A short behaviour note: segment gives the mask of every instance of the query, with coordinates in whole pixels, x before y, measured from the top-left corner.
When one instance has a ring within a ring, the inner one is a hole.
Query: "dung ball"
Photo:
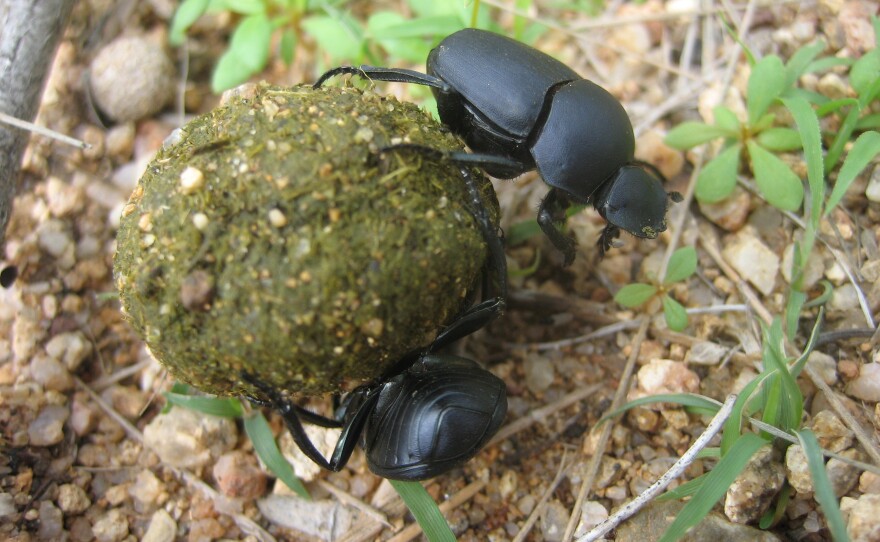
[[[378,152],[396,143],[412,143],[446,151],[464,149],[460,141],[414,105],[350,88],[277,87],[263,84],[234,96],[223,106],[190,122],[152,160],[124,209],[117,240],[114,274],[124,312],[156,358],[177,378],[209,393],[261,395],[248,382],[253,378],[282,391],[306,395],[343,391],[377,377],[409,352],[429,345],[438,332],[471,304],[488,254],[458,166],[412,152]],[[490,183],[482,175],[474,175],[480,185],[482,204],[497,224],[498,205]]]

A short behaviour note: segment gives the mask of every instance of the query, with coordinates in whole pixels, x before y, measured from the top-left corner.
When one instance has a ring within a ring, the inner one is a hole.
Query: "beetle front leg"
[[[576,243],[573,238],[560,231],[556,224],[564,224],[566,210],[570,205],[569,199],[557,190],[552,187],[539,206],[537,221],[542,230],[556,248],[562,252],[564,257],[564,267],[574,262]]]
[[[412,70],[397,68],[387,68],[362,65],[360,66],[341,66],[327,71],[314,83],[313,88],[320,88],[326,80],[341,74],[352,74],[372,80],[422,85],[435,88],[444,93],[454,92],[449,85],[437,77]]]

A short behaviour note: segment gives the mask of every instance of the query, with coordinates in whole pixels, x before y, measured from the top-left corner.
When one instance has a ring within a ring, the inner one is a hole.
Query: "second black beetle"
[[[457,162],[481,166],[494,177],[511,178],[536,168],[551,189],[538,208],[538,225],[564,255],[566,265],[574,261],[575,241],[558,230],[555,224],[564,220],[566,209],[573,203],[592,204],[607,222],[599,241],[600,254],[609,249],[621,229],[641,238],[653,238],[666,229],[666,213],[669,199],[679,199],[678,193],[667,194],[660,181],[661,176],[654,166],[634,160],[635,145],[632,125],[623,107],[611,94],[546,54],[507,37],[477,29],[464,29],[445,38],[427,57],[427,74],[404,69],[363,66],[342,66],[324,73],[314,85],[319,88],[328,78],[348,72],[376,80],[429,85],[435,95],[441,120],[466,141],[474,153],[451,153],[446,157]]]

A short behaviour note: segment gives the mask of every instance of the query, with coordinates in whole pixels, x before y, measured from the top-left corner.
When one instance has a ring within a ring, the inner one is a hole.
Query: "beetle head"
[[[676,197],[671,194],[667,194],[658,178],[639,165],[627,165],[619,169],[618,173],[602,186],[593,199],[593,205],[605,220],[611,225],[641,238],[655,238],[667,228],[666,215],[669,200]]]

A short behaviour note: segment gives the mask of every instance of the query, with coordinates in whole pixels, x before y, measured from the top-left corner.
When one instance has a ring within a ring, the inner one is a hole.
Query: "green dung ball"
[[[410,351],[425,346],[469,304],[486,259],[487,247],[471,211],[466,185],[457,166],[410,152],[378,153],[380,148],[399,143],[412,143],[442,150],[463,150],[461,142],[414,105],[356,89],[255,86],[230,99],[228,103],[186,125],[175,142],[166,145],[151,162],[125,208],[118,234],[114,273],[123,309],[156,358],[178,379],[208,393],[261,395],[241,378],[245,373],[279,390],[307,395],[341,391],[376,377]],[[490,184],[478,174],[484,206],[497,223],[498,205]]]

